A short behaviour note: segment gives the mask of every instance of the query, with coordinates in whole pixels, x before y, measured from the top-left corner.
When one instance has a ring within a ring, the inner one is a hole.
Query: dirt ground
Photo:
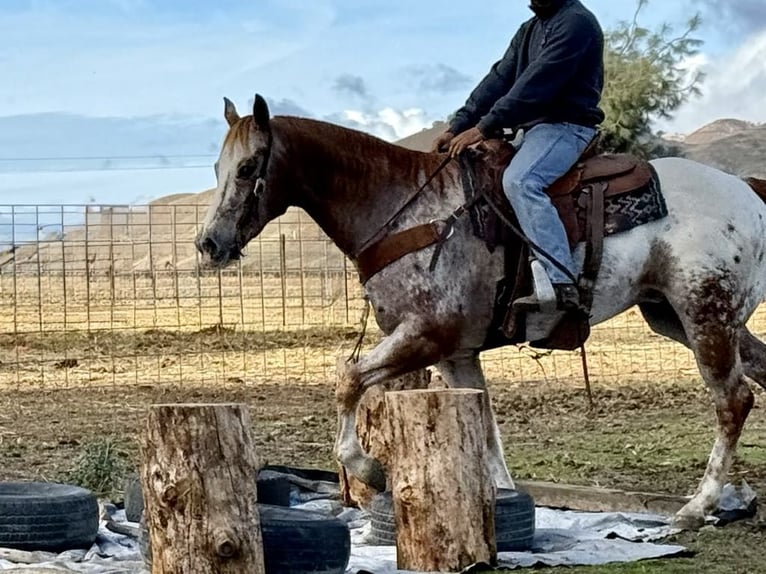
[[[531,381],[522,385],[496,382],[492,386],[496,410],[504,436],[507,459],[515,477],[680,494],[691,494],[704,470],[714,434],[712,408],[702,384],[635,384],[596,388],[597,411],[589,413],[583,390],[558,384]],[[258,451],[265,463],[333,468],[334,411],[331,385],[280,384],[247,386],[235,383],[224,387],[198,386],[132,386],[47,392],[10,390],[0,391],[0,479],[58,479],[71,465],[72,460],[90,440],[110,436],[123,440],[136,461],[138,450],[138,436],[148,406],[153,403],[226,401],[243,402],[250,406]],[[766,523],[763,516],[736,525],[681,536],[679,540],[697,554],[693,558],[604,569],[578,569],[571,572],[678,572],[749,573],[766,572],[763,556]],[[763,409],[765,394],[757,389],[757,405],[749,420],[731,476],[732,481],[746,480],[758,493],[766,493],[766,420]]]

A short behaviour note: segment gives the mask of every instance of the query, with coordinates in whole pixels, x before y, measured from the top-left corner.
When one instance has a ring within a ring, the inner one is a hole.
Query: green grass
[[[583,391],[563,388],[531,388],[497,389],[495,403],[504,437],[507,460],[514,476],[519,478],[687,495],[693,492],[704,472],[715,435],[715,417],[707,391],[701,383],[654,385],[646,384],[596,390],[596,411],[589,412]],[[683,533],[664,542],[683,545],[693,554],[689,557],[590,567],[538,569],[539,573],[597,574],[766,574],[766,514],[753,519],[719,528],[707,527],[698,533]],[[766,494],[766,422],[762,408],[755,408],[748,420],[729,479],[735,483],[744,478],[758,493]],[[763,403],[764,393],[756,389],[757,403]]]
[[[83,445],[79,454],[74,461],[71,469],[63,474],[63,480],[90,490],[99,497],[110,498],[114,499],[122,489],[123,479],[130,469],[129,456],[127,448],[123,440],[110,437],[105,437],[90,441]]]
[[[645,561],[625,564],[614,564],[601,566],[566,568],[545,568],[534,571],[541,574],[557,574],[563,572],[570,574],[759,574],[766,573],[766,555],[763,550],[766,539],[763,525],[759,526],[752,523],[742,523],[720,528],[709,527],[698,533],[685,533],[667,541],[687,547],[693,553],[692,557]]]

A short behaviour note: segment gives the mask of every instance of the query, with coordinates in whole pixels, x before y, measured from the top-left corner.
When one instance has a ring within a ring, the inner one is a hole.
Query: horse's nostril
[[[202,251],[212,256],[216,254],[218,250],[218,246],[216,242],[211,238],[207,237],[201,244]]]

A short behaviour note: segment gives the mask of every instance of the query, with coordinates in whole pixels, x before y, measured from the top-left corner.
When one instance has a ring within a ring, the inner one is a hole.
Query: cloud
[[[273,100],[269,98],[267,98],[270,113],[272,116],[279,115],[285,115],[302,117],[307,118],[311,118],[315,116],[293,100],[288,98],[278,99]],[[254,100],[252,97],[248,102],[247,114],[250,114],[253,107]]]
[[[714,59],[702,56],[695,58],[690,64],[706,71],[707,77],[701,86],[702,96],[687,103],[670,122],[662,122],[661,128],[667,131],[689,132],[717,119],[724,118],[734,118],[757,122],[766,122],[766,108],[763,104],[763,95],[766,91],[766,68],[762,65],[766,58],[766,31],[749,38],[748,42],[734,52]]]
[[[362,77],[350,74],[343,74],[335,79],[333,86],[333,90],[339,94],[344,95],[350,95],[365,100],[369,100],[371,96],[363,78]]]
[[[343,112],[329,115],[325,117],[326,120],[335,123],[354,129],[366,132],[388,141],[396,141],[430,127],[437,118],[430,117],[424,110],[416,108],[401,110],[388,107],[374,112],[367,112],[356,110],[347,110]]]
[[[415,65],[405,68],[405,76],[409,81],[411,87],[413,83],[421,92],[439,94],[444,94],[465,89],[471,86],[472,79],[469,75],[465,74],[450,66],[441,63],[432,65]]]
[[[766,8],[764,4],[764,0],[695,0],[695,3],[701,7],[702,9],[711,13],[716,17],[716,21],[723,24],[724,28],[728,24],[746,32],[756,32],[766,29]]]

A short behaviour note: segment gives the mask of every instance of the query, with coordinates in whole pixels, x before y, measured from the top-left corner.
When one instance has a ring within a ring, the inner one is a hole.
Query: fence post
[[[495,488],[488,466],[485,428],[486,406],[483,390],[419,390],[386,393],[386,402],[391,430],[391,484],[396,520],[398,569],[417,571],[459,572],[476,563],[495,564],[497,555],[494,526]]]
[[[250,419],[246,406],[234,404],[224,405],[175,405],[154,405],[150,410],[143,440],[141,477],[145,503],[144,513],[151,538],[153,574],[264,574],[263,549],[257,505],[256,481],[257,463],[250,432]]]

